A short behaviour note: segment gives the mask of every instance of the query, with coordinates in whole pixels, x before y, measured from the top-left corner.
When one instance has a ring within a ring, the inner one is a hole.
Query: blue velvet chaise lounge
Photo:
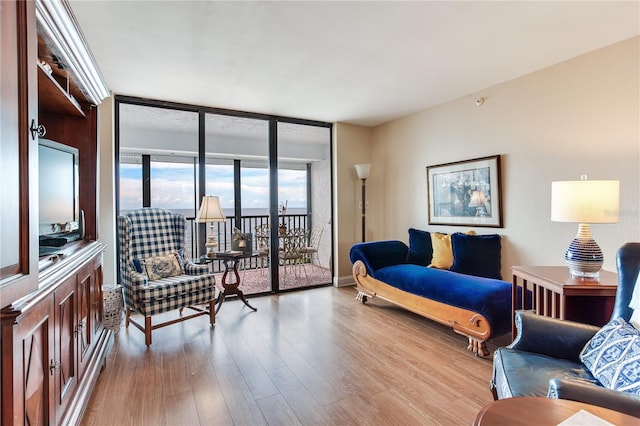
[[[499,235],[468,235],[460,233],[450,234],[453,256],[453,265],[448,270],[428,267],[432,260],[433,252],[430,233],[422,230],[409,229],[409,246],[397,239],[354,244],[350,252],[350,258],[353,265],[353,274],[358,290],[358,300],[366,303],[369,298],[378,297],[432,320],[452,327],[455,332],[467,336],[469,340],[468,350],[482,356],[490,355],[485,342],[489,339],[511,331],[512,302],[511,297],[512,284],[501,280],[501,240]]]

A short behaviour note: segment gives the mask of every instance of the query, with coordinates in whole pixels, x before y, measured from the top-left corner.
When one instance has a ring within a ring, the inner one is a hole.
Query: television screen
[[[79,218],[78,201],[78,149],[46,139],[40,138],[39,146],[39,235],[77,230],[77,222]]]

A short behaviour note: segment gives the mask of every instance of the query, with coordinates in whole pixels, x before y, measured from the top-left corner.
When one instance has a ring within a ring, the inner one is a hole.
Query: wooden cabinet
[[[102,259],[104,246],[98,242],[97,199],[97,161],[98,143],[96,106],[109,95],[66,0],[0,0],[0,68],[2,76],[0,95],[1,118],[0,129],[0,195],[2,202],[0,220],[0,350],[2,357],[0,372],[1,425],[73,424],[78,423],[106,356],[114,335],[102,325]],[[38,141],[46,127],[46,137],[79,149],[79,208],[85,212],[85,240],[67,244],[60,255],[39,258]]]
[[[0,309],[39,289],[38,228],[39,223],[38,198],[38,139],[46,133],[46,137],[78,149],[80,161],[79,172],[79,209],[85,213],[85,240],[98,240],[97,187],[97,158],[98,144],[96,108],[109,93],[73,16],[66,0],[7,0],[0,2],[0,65],[2,77],[0,96],[1,117],[0,134],[0,181],[13,183],[0,186],[1,205],[0,225]]]
[[[76,424],[79,420],[113,339],[113,333],[102,326],[102,259],[104,247],[101,243],[83,241],[65,250],[65,257],[46,269],[46,273],[42,274],[44,289],[10,307],[4,308],[0,315],[2,322],[2,366],[4,380],[2,394],[2,425],[25,424],[33,425],[46,424]]]

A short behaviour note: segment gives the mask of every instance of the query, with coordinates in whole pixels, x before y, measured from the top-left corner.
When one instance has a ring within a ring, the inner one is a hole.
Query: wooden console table
[[[512,300],[512,339],[516,336],[514,313],[519,307],[526,306],[524,298],[528,294],[532,295],[531,308],[540,315],[601,326],[608,322],[613,309],[617,287],[617,274],[609,271],[600,271],[599,280],[572,278],[567,267],[559,266],[512,266],[513,277]],[[523,288],[529,291],[522,291],[519,298],[517,287]]]

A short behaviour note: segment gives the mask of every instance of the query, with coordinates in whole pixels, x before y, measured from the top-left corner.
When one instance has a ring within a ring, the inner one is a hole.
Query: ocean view
[[[269,208],[244,208],[243,211],[243,216],[268,216],[269,212]],[[175,212],[183,214],[187,219],[194,219],[197,213],[194,209],[174,209],[169,207],[165,207]],[[287,215],[303,215],[307,214],[306,208],[288,208],[286,212]],[[227,209],[223,208],[222,210],[226,217],[232,217],[234,210],[232,209]],[[120,213],[126,213],[132,210],[130,209],[123,209]]]

